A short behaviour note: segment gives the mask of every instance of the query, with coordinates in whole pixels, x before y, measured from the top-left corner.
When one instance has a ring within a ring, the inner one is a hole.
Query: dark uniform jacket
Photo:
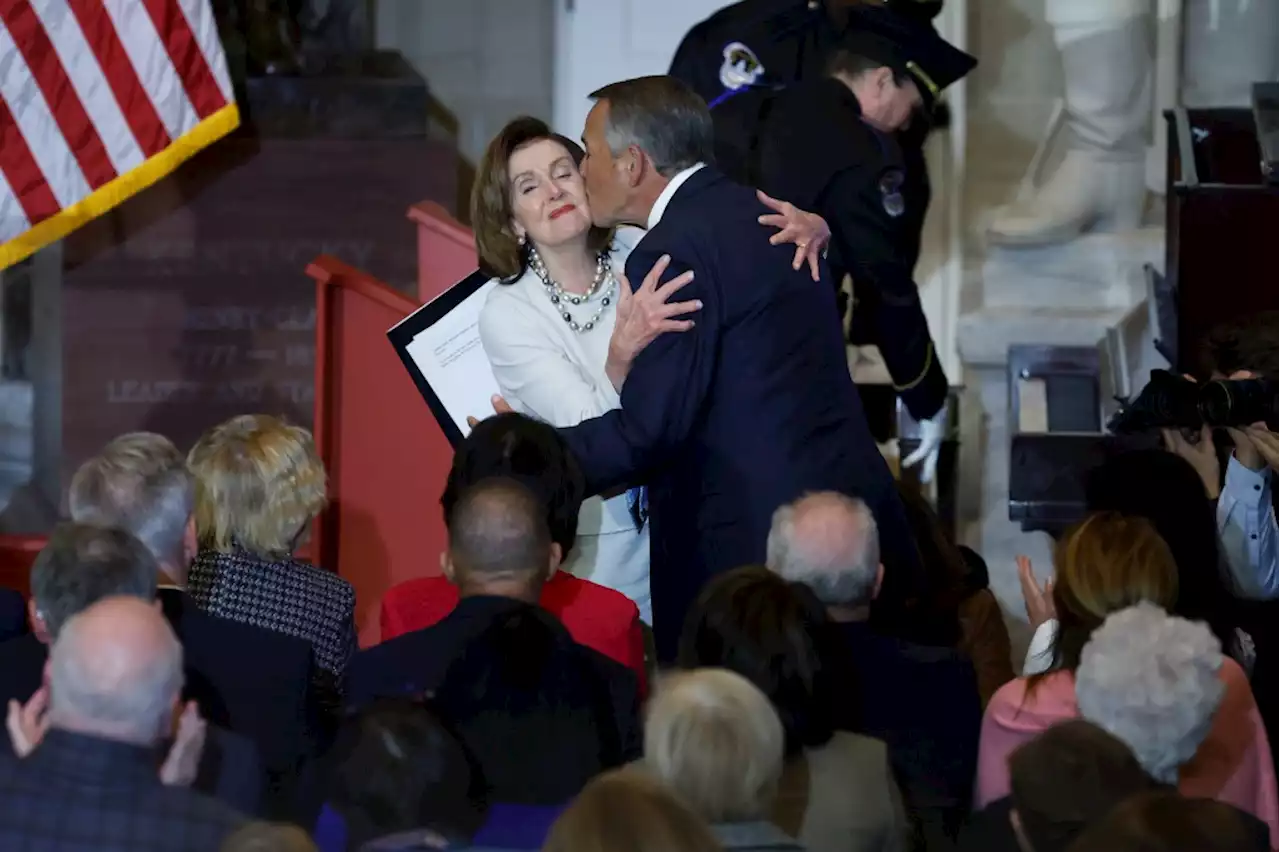
[[[839,43],[844,30],[843,15],[833,15],[821,4],[801,0],[745,0],[727,6],[693,27],[682,39],[668,72],[692,87],[710,106],[715,127],[717,167],[736,181],[758,186],[758,177],[748,168],[749,150],[755,145],[763,92],[822,77],[829,52]],[[909,270],[913,270],[919,254],[921,233],[931,194],[923,151],[927,130],[920,121],[897,136],[904,165],[903,195],[908,204],[899,233]],[[928,0],[895,0],[888,5],[896,12],[926,19],[936,15],[942,4]]]
[[[692,174],[674,193],[660,221],[638,243],[627,262],[628,279],[637,283],[663,253],[671,256],[667,279],[692,269],[696,276],[683,292],[704,304],[693,330],[658,337],[636,358],[621,394],[621,407],[562,432],[586,475],[590,494],[638,481],[648,482],[653,624],[659,659],[672,660],[687,610],[710,577],[742,565],[763,562],[772,515],[777,508],[809,491],[831,490],[862,498],[878,521],[886,568],[886,586],[913,579],[918,561],[892,477],[872,437],[849,370],[830,277],[818,283],[791,268],[792,248],[770,245],[756,218],[766,211],[753,192],[708,166]]]
[[[835,276],[852,275],[856,317],[868,325],[870,340],[878,345],[900,397],[917,420],[934,416],[944,403],[948,388],[921,306],[909,256],[903,247],[903,230],[916,227],[908,219],[909,202],[903,190],[906,167],[894,136],[879,132],[863,121],[858,100],[845,85],[829,77],[796,85],[773,95],[761,125],[759,149],[760,187],[769,193],[825,217],[833,232],[830,260]]]

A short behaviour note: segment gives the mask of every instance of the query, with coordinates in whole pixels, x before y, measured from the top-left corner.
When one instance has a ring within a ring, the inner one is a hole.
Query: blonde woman
[[[188,464],[196,481],[195,517],[200,550],[189,572],[189,592],[198,605],[211,614],[296,636],[312,642],[317,684],[328,694],[336,694],[348,661],[356,646],[354,619],[355,594],[351,584],[334,574],[293,558],[293,552],[326,502],[326,474],[309,431],[269,415],[238,415],[203,435],[189,453]]]

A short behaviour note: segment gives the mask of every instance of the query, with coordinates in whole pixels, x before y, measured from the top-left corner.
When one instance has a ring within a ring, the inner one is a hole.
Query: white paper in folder
[[[493,413],[491,397],[501,392],[481,343],[478,325],[480,313],[495,282],[477,271],[407,317],[386,333],[450,442],[456,447],[469,431],[466,421],[471,416],[482,418]]]

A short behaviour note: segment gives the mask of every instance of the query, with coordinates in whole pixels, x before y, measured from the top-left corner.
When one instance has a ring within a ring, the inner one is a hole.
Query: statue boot
[[[1046,0],[1046,12],[1063,60],[1067,147],[1063,159],[1030,198],[1002,208],[990,228],[991,243],[1006,245],[1043,245],[1070,241],[1086,230],[1123,231],[1139,226],[1146,201],[1146,141],[1153,94],[1153,64],[1147,18],[1148,0]]]

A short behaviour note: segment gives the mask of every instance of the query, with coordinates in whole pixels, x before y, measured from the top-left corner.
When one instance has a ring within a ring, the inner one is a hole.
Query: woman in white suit
[[[516,410],[564,428],[614,409],[634,357],[659,334],[689,329],[699,302],[666,302],[691,279],[691,272],[659,286],[666,261],[660,260],[633,295],[623,273],[627,257],[644,231],[624,227],[612,233],[593,226],[578,166],[584,156],[581,148],[537,119],[523,116],[508,123],[490,142],[480,162],[471,199],[471,212],[481,269],[498,280],[481,314],[478,330],[505,400]],[[576,546],[563,566],[573,574],[619,591],[636,603],[646,624],[651,622],[649,583],[649,539],[641,490],[584,501]],[[778,215],[761,217],[762,224],[781,228],[772,241],[797,244],[796,268],[808,257],[816,277],[817,259],[830,234],[821,218],[769,199]]]

